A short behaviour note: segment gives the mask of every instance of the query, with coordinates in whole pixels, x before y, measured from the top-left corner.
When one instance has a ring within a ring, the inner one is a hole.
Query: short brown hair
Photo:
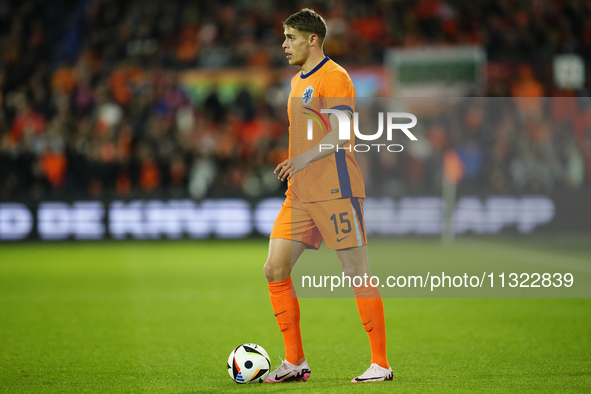
[[[305,8],[287,18],[283,25],[290,27],[300,32],[315,34],[319,37],[321,42],[323,42],[327,33],[327,26],[325,20],[316,12],[308,8]]]

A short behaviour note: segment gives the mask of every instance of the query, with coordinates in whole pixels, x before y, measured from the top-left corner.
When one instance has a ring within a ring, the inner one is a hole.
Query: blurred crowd
[[[556,88],[548,71],[555,54],[574,53],[591,65],[591,2],[584,0],[502,0],[472,1],[450,0],[318,1],[289,3],[271,2],[185,2],[169,0],[120,1],[112,0],[0,0],[0,198],[190,196],[196,198],[228,196],[259,196],[281,193],[282,186],[271,172],[277,162],[286,157],[287,135],[286,98],[282,77],[286,63],[281,46],[283,39],[282,20],[307,5],[325,16],[330,30],[324,52],[342,65],[381,65],[387,48],[469,44],[483,45],[490,64],[510,64],[508,75],[488,81],[486,96],[567,96],[574,100],[569,108],[559,110],[537,105],[538,115],[519,105],[490,124],[483,108],[471,109],[458,127],[432,126],[415,152],[392,160],[403,163],[388,163],[400,191],[438,192],[439,152],[454,147],[466,165],[465,183],[508,192],[551,191],[562,186],[575,189],[589,184],[590,131],[588,104],[575,97],[589,95],[589,90],[563,91]],[[274,81],[261,96],[245,88],[228,101],[214,88],[197,101],[180,81],[185,69],[266,69]],[[464,135],[453,132],[460,129],[474,132]]]
[[[380,196],[400,196],[441,190],[442,176],[456,177],[444,170],[444,157],[451,152],[458,160],[460,169],[457,176],[464,192],[478,194],[509,194],[514,193],[545,194],[555,192],[576,190],[591,183],[591,97],[524,97],[504,98],[494,97],[490,98],[434,98],[406,99],[406,108],[413,108],[413,113],[422,121],[411,130],[418,140],[412,142],[402,133],[393,134],[394,140],[389,142],[383,138],[375,142],[384,144],[395,143],[403,146],[405,155],[382,152],[378,154],[357,154],[357,159],[364,172],[364,179],[369,194]],[[388,103],[379,98],[374,106],[364,109],[359,115],[364,119],[375,118],[375,113],[387,111]],[[363,124],[365,130],[376,130],[378,126],[370,121]]]

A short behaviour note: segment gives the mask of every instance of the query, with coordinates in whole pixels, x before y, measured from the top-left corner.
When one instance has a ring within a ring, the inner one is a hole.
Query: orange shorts
[[[305,203],[294,201],[288,196],[284,201],[275,221],[270,237],[304,242],[308,248],[318,250],[323,240],[324,240],[328,249],[333,249],[337,250],[362,246],[367,244],[363,213],[363,198],[347,198],[318,202]]]

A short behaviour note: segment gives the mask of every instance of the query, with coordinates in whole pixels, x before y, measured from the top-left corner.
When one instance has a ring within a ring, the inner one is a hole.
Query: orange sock
[[[372,363],[376,363],[383,368],[389,368],[386,352],[386,341],[385,324],[383,302],[378,287],[354,287],[354,290],[358,311],[365,329],[368,334],[371,350]]]
[[[303,361],[304,355],[301,337],[300,324],[300,311],[298,299],[292,284],[291,277],[279,282],[269,282],[268,285],[270,292],[270,297],[272,306],[279,328],[283,335],[285,350],[285,359],[292,364],[297,365]]]

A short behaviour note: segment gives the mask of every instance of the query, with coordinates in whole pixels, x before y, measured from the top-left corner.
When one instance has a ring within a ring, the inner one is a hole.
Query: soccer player
[[[289,17],[283,24],[285,39],[283,45],[289,64],[301,67],[301,71],[291,80],[291,91],[288,106],[290,141],[289,158],[278,165],[275,170],[280,180],[289,180],[285,201],[275,221],[270,240],[268,257],[264,269],[269,288],[272,307],[284,340],[286,355],[281,367],[269,374],[265,382],[306,381],[312,373],[304,355],[300,331],[300,308],[290,276],[292,267],[305,249],[318,249],[324,239],[328,249],[335,249],[346,275],[352,277],[370,275],[366,245],[366,237],[363,216],[364,183],[349,141],[339,139],[337,116],[321,114],[321,109],[338,109],[353,114],[355,102],[355,89],[349,76],[344,69],[324,55],[322,47],[327,28],[323,18],[310,9],[303,9]],[[351,381],[362,382],[392,380],[394,375],[386,357],[386,341],[383,303],[378,289],[367,283],[354,289],[358,311],[364,328],[368,334],[371,348],[371,365],[366,372]],[[313,125],[311,141],[307,129],[308,123]],[[306,122],[315,113],[317,122]]]

